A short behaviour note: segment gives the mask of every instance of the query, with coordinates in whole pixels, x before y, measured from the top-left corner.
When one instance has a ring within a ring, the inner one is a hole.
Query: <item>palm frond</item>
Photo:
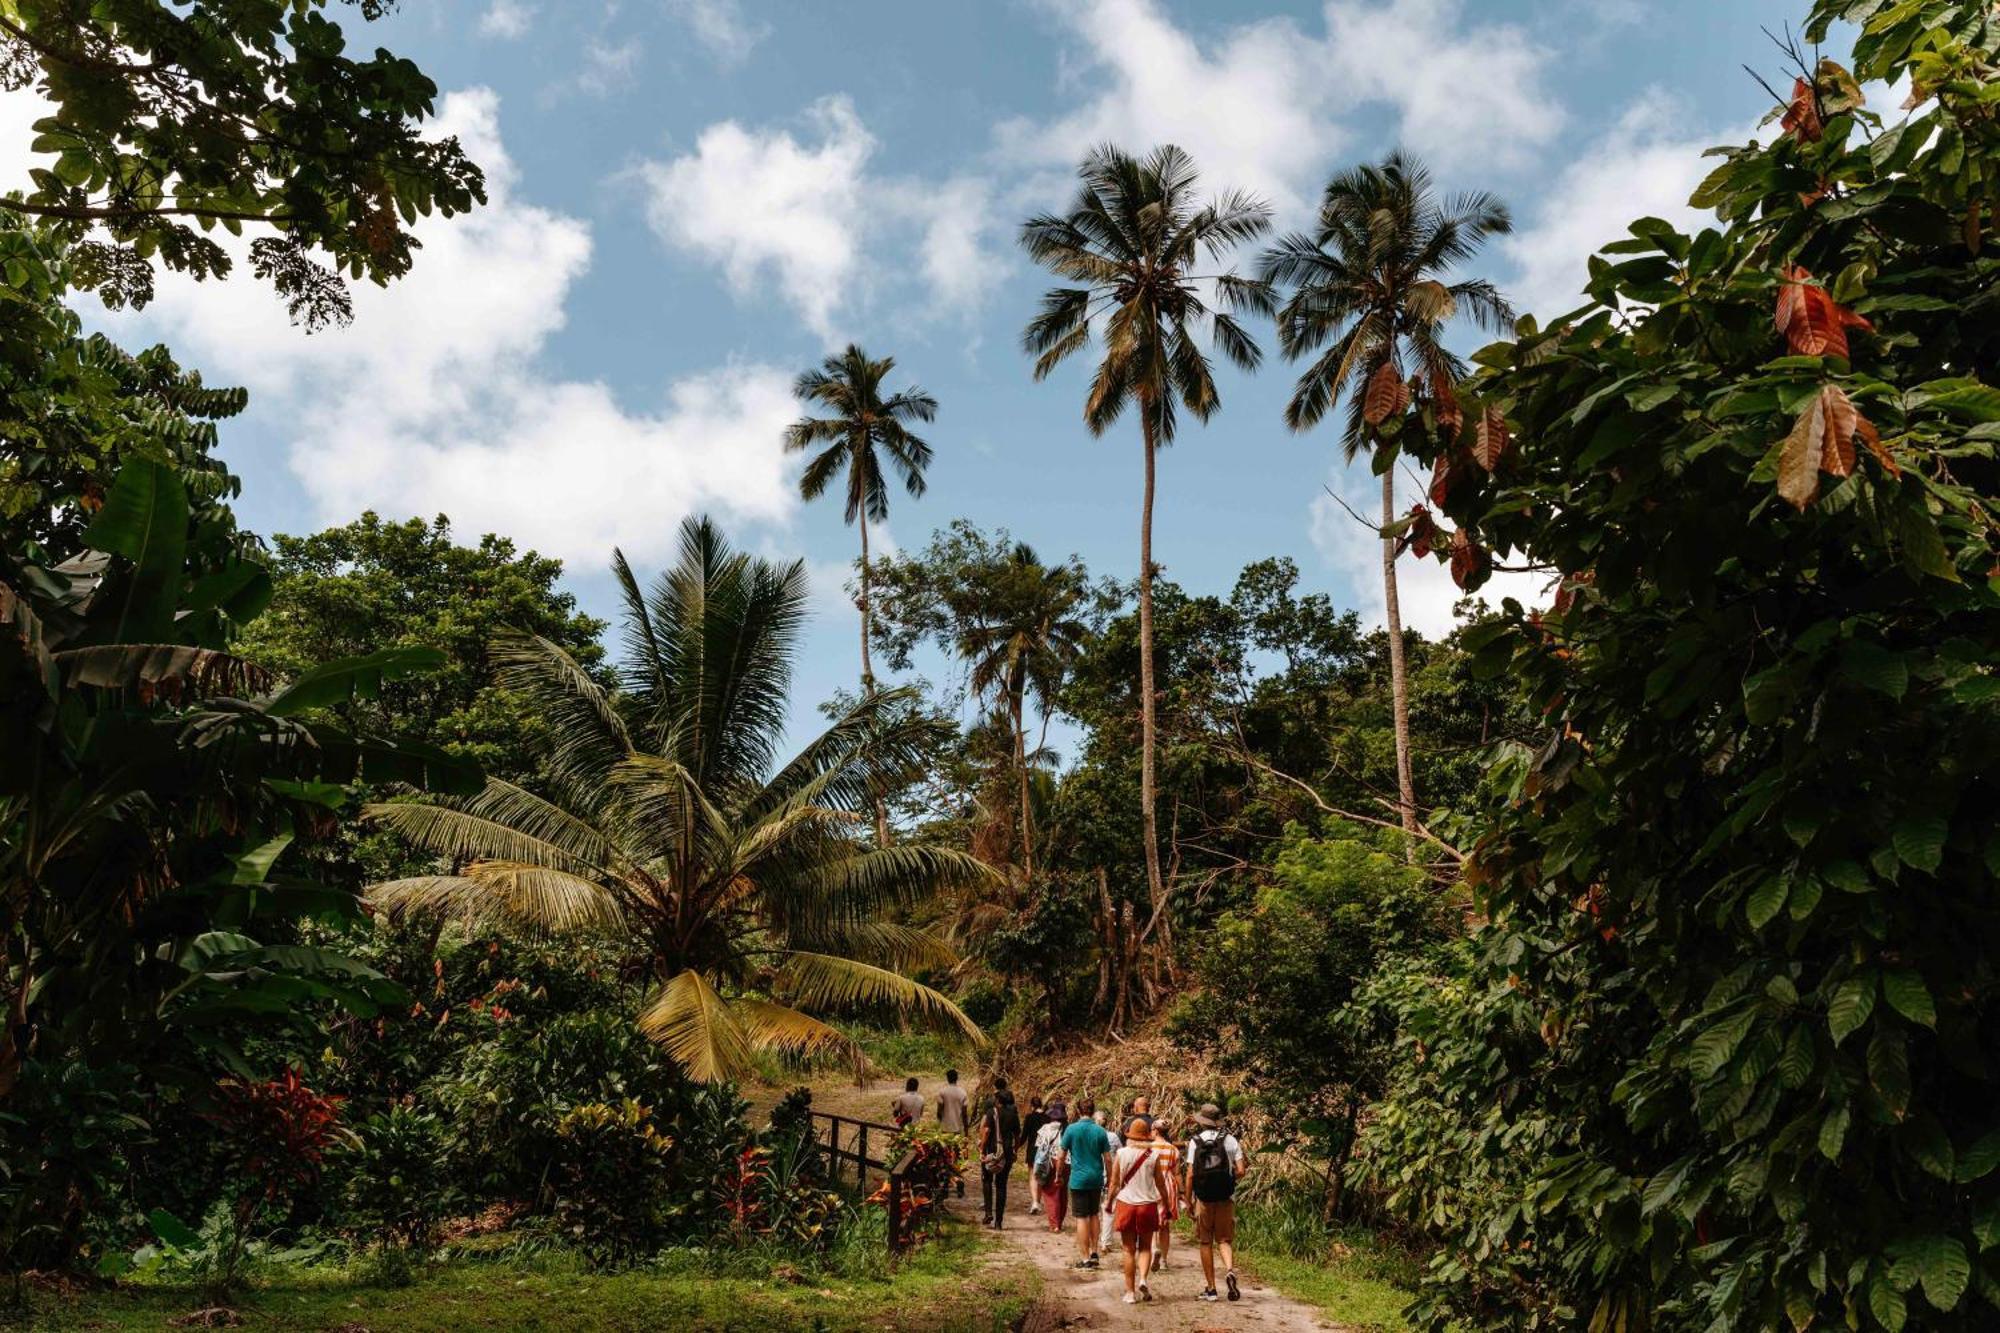
[[[807,1010],[887,1010],[931,1026],[955,1028],[976,1044],[985,1045],[986,1038],[980,1028],[948,996],[890,970],[853,960],[816,952],[790,951],[777,973],[776,992]]]
[[[651,1004],[639,1015],[638,1026],[645,1035],[659,1044],[693,1081],[711,1083],[739,1079],[752,1072],[752,1041],[726,1002],[699,972],[687,969],[666,982]]]

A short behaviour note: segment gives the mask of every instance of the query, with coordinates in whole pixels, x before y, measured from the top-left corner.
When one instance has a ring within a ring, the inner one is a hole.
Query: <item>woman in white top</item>
[[[1152,1138],[1150,1123],[1136,1116],[1127,1127],[1123,1145],[1116,1154],[1108,1192],[1115,1205],[1113,1224],[1121,1240],[1126,1291],[1122,1299],[1127,1304],[1153,1299],[1148,1283],[1152,1258],[1152,1242],[1170,1192]]]

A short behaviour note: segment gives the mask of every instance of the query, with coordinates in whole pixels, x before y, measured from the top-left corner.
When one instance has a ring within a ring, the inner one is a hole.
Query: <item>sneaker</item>
[[[1214,1288],[1206,1288],[1199,1294],[1199,1299],[1205,1302],[1217,1302],[1220,1298],[1217,1292]]]
[[[1132,1291],[1126,1291],[1121,1298],[1123,1304],[1137,1304],[1137,1299]]]
[[[1229,1301],[1238,1301],[1241,1297],[1237,1274],[1232,1270],[1227,1273],[1225,1279]]]
[[[1149,1302],[1153,1300],[1153,1295],[1148,1284],[1142,1281],[1138,1285],[1137,1290],[1142,1300]]]
[[[1100,1267],[1100,1255],[1096,1252],[1092,1252],[1087,1261],[1087,1266],[1094,1269]]]
[[[1077,1260],[1069,1266],[1077,1271],[1094,1269],[1097,1265],[1093,1262],[1089,1260]]]

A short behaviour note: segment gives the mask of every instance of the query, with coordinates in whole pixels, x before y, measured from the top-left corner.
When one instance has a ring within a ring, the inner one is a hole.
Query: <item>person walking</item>
[[[1111,1199],[1108,1194],[1104,1200],[1100,1220],[1099,1249],[1108,1251],[1113,1245],[1115,1238],[1111,1203]],[[1103,1111],[1098,1109],[1093,1116],[1096,1123],[1104,1128],[1109,1145],[1109,1152],[1114,1154],[1124,1146],[1118,1131],[1111,1128]],[[1122,1118],[1118,1123],[1122,1125],[1126,1122]],[[1130,1105],[1128,1101],[1127,1106],[1128,1113]]]
[[[995,1229],[1003,1227],[1009,1178],[1021,1136],[1021,1121],[1013,1094],[1008,1088],[1006,1078],[994,1079],[994,1091],[981,1118],[979,1141],[983,1221]]]
[[[1155,1235],[1152,1267],[1155,1272],[1164,1271],[1167,1266],[1174,1225],[1184,1206],[1179,1181],[1180,1152],[1173,1139],[1173,1126],[1168,1116],[1159,1116],[1152,1121],[1153,1143],[1169,1196],[1163,1201],[1160,1223]]]
[[[891,1119],[898,1128],[904,1128],[920,1119],[925,1109],[925,1100],[919,1091],[919,1079],[910,1076],[905,1082],[905,1090],[891,1101]]]
[[[1187,1144],[1183,1155],[1186,1191],[1192,1199],[1205,1286],[1200,1299],[1211,1302],[1218,1300],[1215,1277],[1215,1250],[1220,1249],[1229,1301],[1241,1299],[1234,1250],[1234,1192],[1248,1165],[1240,1142],[1222,1128],[1220,1108],[1211,1103],[1203,1105],[1195,1115],[1196,1131]]]
[[[967,1095],[958,1082],[959,1074],[956,1069],[947,1069],[946,1074],[946,1086],[940,1090],[936,1102],[936,1118],[941,1128],[951,1133],[966,1134],[969,1126]],[[963,1198],[965,1191],[964,1177],[961,1173],[957,1178],[956,1191],[958,1197]]]
[[[1064,1130],[1060,1143],[1062,1159],[1067,1168],[1068,1209],[1075,1222],[1079,1258],[1074,1266],[1080,1269],[1097,1269],[1100,1263],[1099,1223],[1109,1158],[1112,1151],[1110,1136],[1094,1116],[1094,1102],[1087,1097],[1078,1102],[1078,1119]]]
[[[1121,1245],[1125,1291],[1122,1302],[1131,1304],[1154,1299],[1149,1284],[1155,1235],[1159,1226],[1162,1209],[1170,1194],[1152,1138],[1152,1128],[1146,1119],[1135,1116],[1127,1125],[1123,1146],[1114,1156],[1108,1191],[1113,1199],[1113,1223]]]
[[[1048,1118],[1043,1099],[1040,1095],[1031,1095],[1029,1112],[1022,1118],[1021,1143],[1025,1147],[1032,1178],[1035,1166],[1035,1155],[1041,1130]],[[1034,1216],[1041,1212],[1041,1190],[1031,1183],[1029,1215]]]
[[[1067,1106],[1056,1100],[1047,1107],[1043,1123],[1037,1132],[1032,1146],[1031,1168],[1037,1200],[1051,1230],[1058,1233],[1062,1231],[1067,1212],[1066,1166],[1062,1159],[1061,1138],[1068,1125]]]

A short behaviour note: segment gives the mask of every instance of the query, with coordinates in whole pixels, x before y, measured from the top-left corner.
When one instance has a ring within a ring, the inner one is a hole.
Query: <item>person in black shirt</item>
[[[1022,1120],[1020,1143],[1026,1146],[1031,1156],[1042,1126],[1049,1123],[1050,1117],[1045,1109],[1043,1097],[1036,1095],[1030,1097],[1030,1110]],[[1040,1190],[1031,1189],[1031,1204],[1029,1212],[1032,1217],[1040,1213]]]
[[[993,1085],[994,1091],[982,1117],[979,1133],[979,1148],[981,1156],[982,1220],[996,1229],[1003,1225],[1008,1179],[1021,1136],[1022,1123],[1014,1098],[1004,1078],[996,1078]]]

